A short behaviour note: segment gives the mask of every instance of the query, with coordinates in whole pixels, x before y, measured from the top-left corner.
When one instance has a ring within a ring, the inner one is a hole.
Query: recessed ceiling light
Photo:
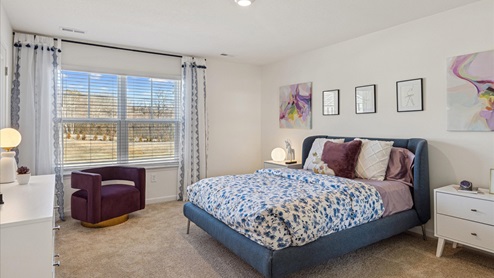
[[[256,0],[235,0],[235,2],[239,5],[244,7],[249,6]]]

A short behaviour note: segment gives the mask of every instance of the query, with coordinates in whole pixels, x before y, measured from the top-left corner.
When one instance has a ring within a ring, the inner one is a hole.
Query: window
[[[179,101],[180,80],[154,78],[62,70],[61,89],[59,100],[59,114],[63,127],[63,162],[65,166],[71,167],[86,166],[90,164],[164,163],[176,163],[178,155]]]

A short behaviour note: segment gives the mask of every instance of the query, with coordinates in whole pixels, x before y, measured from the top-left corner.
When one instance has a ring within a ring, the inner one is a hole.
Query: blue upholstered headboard
[[[417,212],[419,218],[424,225],[430,218],[430,200],[429,177],[428,146],[426,140],[418,138],[404,139],[380,138],[370,138],[358,137],[360,138],[373,140],[394,141],[393,147],[397,147],[406,148],[415,154],[414,166],[413,171],[414,181],[412,195],[414,202],[414,208]],[[302,152],[302,165],[304,165],[305,161],[309,154],[312,144],[316,138],[322,138],[333,139],[344,138],[346,142],[353,140],[356,137],[325,136],[321,134],[317,136],[311,136],[306,138],[303,143]]]

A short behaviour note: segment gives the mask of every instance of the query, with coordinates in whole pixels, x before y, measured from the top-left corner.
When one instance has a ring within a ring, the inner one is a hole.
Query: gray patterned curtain
[[[64,221],[64,200],[61,155],[60,132],[56,108],[57,104],[58,81],[60,70],[61,43],[52,38],[28,34],[16,33],[14,37],[14,72],[11,96],[11,126],[20,131],[23,140],[17,149],[18,166],[27,166],[33,175],[56,174],[56,193],[59,216]]]
[[[189,185],[194,183],[207,176],[207,161],[208,131],[206,101],[206,60],[201,58],[182,57],[182,90],[181,113],[179,155],[178,188],[178,200],[186,201],[188,198],[186,190]]]

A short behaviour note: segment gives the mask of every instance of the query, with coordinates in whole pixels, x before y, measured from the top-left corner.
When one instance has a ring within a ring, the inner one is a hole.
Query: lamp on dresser
[[[10,183],[15,181],[16,174],[15,176],[17,165],[15,159],[15,152],[11,150],[16,147],[20,144],[22,138],[20,133],[16,129],[10,128],[5,128],[0,130],[0,147],[5,151],[1,153],[0,168],[0,183]]]

